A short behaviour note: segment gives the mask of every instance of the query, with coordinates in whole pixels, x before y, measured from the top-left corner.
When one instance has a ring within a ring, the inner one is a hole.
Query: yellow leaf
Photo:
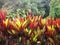
[[[53,32],[55,29],[53,25],[52,26],[48,26],[48,30],[52,30]]]
[[[31,34],[32,30],[30,29],[28,33],[29,34]]]
[[[16,31],[12,29],[11,31],[14,35],[16,32]]]
[[[55,29],[53,25],[52,24],[52,29],[54,32]]]
[[[26,27],[25,32],[28,32],[28,29]]]
[[[51,38],[48,38],[51,43],[53,43],[55,41]]]
[[[39,26],[37,30],[37,35],[41,34],[41,29],[40,31]]]
[[[9,34],[12,34],[12,32],[8,30],[7,30]]]
[[[22,28],[27,22],[27,20],[22,23]]]
[[[19,38],[19,42],[21,42],[22,38],[20,36]]]
[[[35,36],[37,33],[37,31],[35,29],[34,32]]]
[[[8,19],[6,19],[5,21],[6,27],[8,24]]]
[[[37,35],[36,34],[33,38],[33,42],[34,40],[36,43],[37,39]]]
[[[12,23],[15,25],[13,25],[15,29],[19,30],[21,28],[19,27],[18,27],[16,23]]]
[[[16,20],[16,24],[19,28],[21,25],[21,24],[18,18],[17,20],[16,18],[17,22]]]
[[[42,19],[42,25],[45,25],[47,21],[46,19]]]

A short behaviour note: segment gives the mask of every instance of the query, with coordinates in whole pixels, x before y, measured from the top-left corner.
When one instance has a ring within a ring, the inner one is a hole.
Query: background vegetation
[[[19,1],[15,0],[1,0],[0,3],[1,1],[0,7],[2,7],[2,9],[6,9],[8,13],[7,17],[11,17],[16,16],[16,13],[18,13],[20,16],[25,17],[27,13],[27,10],[30,9],[32,10],[32,14],[36,15],[40,15],[44,16],[45,12],[44,4],[45,5],[49,5],[50,6],[50,10],[48,18],[49,17],[56,17],[54,18],[59,17],[60,19],[60,0],[36,0],[38,1],[34,0],[17,0]],[[17,10],[18,10],[19,11],[17,11]],[[47,11],[47,13],[48,13],[48,12]]]

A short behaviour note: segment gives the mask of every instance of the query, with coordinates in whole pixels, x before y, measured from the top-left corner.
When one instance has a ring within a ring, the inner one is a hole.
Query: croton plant
[[[4,36],[6,36],[8,38],[10,36],[14,37],[14,36],[18,36],[20,41],[23,40],[24,43],[23,44],[25,45],[34,45],[34,44],[32,44],[32,42],[35,43],[37,42],[38,43],[38,41],[43,42],[44,44],[41,43],[41,45],[48,45],[49,41],[52,45],[55,45],[57,43],[56,40],[58,39],[56,37],[59,37],[57,36],[58,35],[60,34],[60,18],[55,19],[52,17],[52,18],[45,18],[43,19],[42,16],[35,16],[33,15],[32,17],[31,15],[28,15],[24,18],[23,17],[14,17],[13,19],[6,18],[7,14],[5,11],[2,10],[0,10],[0,32],[2,32]],[[26,40],[27,40],[27,42],[30,42],[30,43],[26,43]],[[41,41],[44,40],[44,41]],[[45,42],[47,42],[45,43]],[[56,42],[56,43],[55,42]],[[58,44],[59,45],[59,44]]]

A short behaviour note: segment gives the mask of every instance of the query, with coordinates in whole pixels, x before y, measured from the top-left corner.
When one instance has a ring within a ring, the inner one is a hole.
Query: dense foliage
[[[60,18],[56,18],[56,21],[53,17],[51,18],[44,18],[43,20],[42,16],[35,16],[33,15],[32,17],[28,11],[28,15],[27,16],[23,18],[24,17],[19,17],[18,15],[14,17],[10,18],[6,18],[6,14],[7,16],[6,12],[5,12],[2,10],[0,10],[0,20],[1,18],[0,23],[0,33],[3,33],[2,34],[2,36],[0,36],[1,41],[2,39],[7,40],[8,40],[12,43],[10,44],[11,45],[11,44],[14,45],[15,44],[16,45],[16,43],[13,42],[13,43],[11,42],[13,40],[13,39],[17,40],[17,43],[20,43],[18,45],[21,43],[24,45],[37,45],[39,41],[39,44],[44,45],[48,44],[47,45],[51,44],[49,45],[54,45],[58,44],[59,45],[60,43],[57,42],[60,42]],[[3,17],[4,17],[4,18],[3,19]],[[28,41],[29,41],[29,42],[28,43]],[[56,42],[56,43],[55,44],[55,42]],[[7,43],[7,45],[8,45],[8,44]],[[1,35],[1,34],[0,34],[0,35]]]
[[[4,9],[2,10],[0,10],[0,34],[1,32],[0,37],[0,43],[2,39],[4,41],[6,42],[6,40],[10,40],[8,41],[13,42],[15,41],[12,41],[13,39],[18,40],[16,41],[20,43],[18,44],[25,45],[38,45],[39,42],[39,45],[42,44],[40,45],[45,45],[43,44],[48,45],[59,45],[60,43],[60,0],[17,0],[19,1],[15,0],[4,0],[6,1],[2,0],[0,4],[0,8]],[[45,17],[46,15],[47,17],[46,19]],[[10,44],[12,45],[15,43]],[[3,45],[5,43],[1,44]],[[47,7],[47,12],[46,10]],[[6,11],[4,11],[5,9]],[[7,11],[7,13],[5,12]],[[14,44],[16,45],[16,43]],[[43,18],[44,17],[44,20]],[[49,18],[50,17],[52,18]]]

